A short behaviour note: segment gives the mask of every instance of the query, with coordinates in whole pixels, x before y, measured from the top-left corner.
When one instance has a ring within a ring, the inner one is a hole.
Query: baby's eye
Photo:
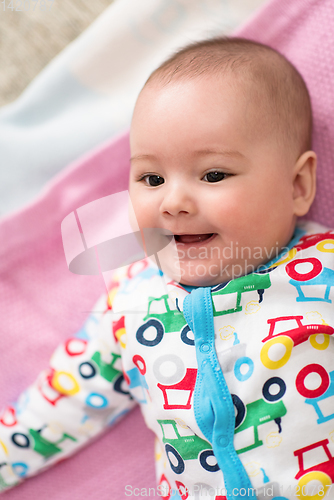
[[[225,173],[217,171],[213,171],[208,173],[203,177],[203,180],[205,180],[208,182],[213,183],[218,182],[226,178],[228,176]]]
[[[154,187],[160,185],[164,183],[164,178],[158,175],[157,175],[150,174],[143,177],[142,180],[144,180],[147,185]]]

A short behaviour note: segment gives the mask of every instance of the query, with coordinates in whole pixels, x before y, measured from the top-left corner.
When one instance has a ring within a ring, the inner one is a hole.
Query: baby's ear
[[[293,192],[294,214],[297,216],[303,216],[308,212],[315,196],[316,190],[316,175],[317,157],[315,151],[307,151],[301,155],[294,166],[293,181]]]

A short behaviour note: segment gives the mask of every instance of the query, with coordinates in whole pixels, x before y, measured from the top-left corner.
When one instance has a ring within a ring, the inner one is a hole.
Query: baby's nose
[[[168,215],[176,216],[180,214],[194,214],[196,211],[196,202],[192,193],[189,188],[177,186],[173,186],[167,191],[165,191],[163,200],[161,204],[160,209],[161,213]]]

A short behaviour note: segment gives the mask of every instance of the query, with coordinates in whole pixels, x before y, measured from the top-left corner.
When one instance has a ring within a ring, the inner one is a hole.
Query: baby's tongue
[[[188,234],[186,235],[178,235],[177,237],[177,241],[178,241],[185,244],[190,243],[197,243],[205,240],[211,237],[211,234]]]

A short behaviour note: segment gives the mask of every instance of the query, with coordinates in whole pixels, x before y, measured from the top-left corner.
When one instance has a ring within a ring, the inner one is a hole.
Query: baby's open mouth
[[[174,235],[176,241],[185,244],[191,244],[204,242],[212,238],[215,234],[216,233],[212,233],[208,234],[192,234]]]

